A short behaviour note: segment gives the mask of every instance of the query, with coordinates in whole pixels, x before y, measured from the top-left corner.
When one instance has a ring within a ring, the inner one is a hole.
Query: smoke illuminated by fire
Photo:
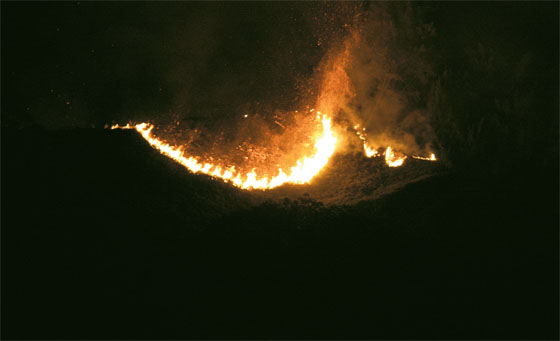
[[[266,174],[258,174],[255,169],[245,174],[236,171],[234,166],[227,167],[222,165],[217,165],[209,163],[202,163],[195,157],[186,155],[182,147],[172,146],[163,141],[152,134],[153,125],[146,123],[134,125],[127,124],[126,126],[113,125],[110,129],[134,129],[139,132],[144,139],[153,147],[158,150],[163,154],[173,159],[194,173],[203,173],[223,180],[243,189],[271,189],[287,183],[299,184],[308,183],[328,162],[330,158],[334,153],[337,140],[331,126],[331,119],[326,115],[322,115],[318,111],[317,120],[320,120],[322,129],[316,136],[315,141],[315,153],[311,156],[306,156],[298,159],[295,166],[291,167],[290,171],[286,173],[280,167],[274,176],[270,176]]]
[[[377,157],[383,154],[386,164],[390,167],[398,167],[403,165],[405,160],[406,160],[407,156],[401,153],[394,151],[392,147],[388,145],[385,151],[381,151],[369,145],[366,137],[367,135],[364,127],[360,132],[359,127],[361,125],[357,124],[353,127],[356,132],[356,135],[362,140],[363,144],[364,153],[366,157]],[[431,157],[412,156],[412,158],[429,161],[437,161],[434,152],[429,156]]]
[[[327,163],[335,151],[337,139],[333,130],[331,120],[328,116],[318,112],[316,119],[321,122],[322,129],[315,135],[315,152],[310,156],[304,156],[296,161],[296,165],[292,167],[288,173],[279,167],[276,174],[271,176],[265,173],[257,173],[255,168],[244,174],[235,170],[235,166],[228,166],[202,162],[196,157],[187,155],[181,146],[173,146],[156,137],[152,132],[154,125],[147,123],[142,123],[134,125],[128,124],[124,126],[114,125],[110,129],[135,129],[154,148],[176,161],[194,173],[203,173],[223,180],[243,189],[271,189],[288,183],[297,184],[309,183],[314,176],[318,174]],[[396,152],[389,146],[382,152],[368,145],[365,136],[365,128],[362,133],[356,129],[360,126],[355,124],[356,133],[363,142],[365,157],[377,157],[383,154],[386,164],[390,167],[398,167],[403,165],[407,155]],[[412,156],[413,158],[430,161],[437,161],[434,153],[429,157]]]
[[[115,125],[110,129],[135,129],[154,148],[176,161],[194,173],[202,173],[222,180],[243,189],[271,189],[286,184],[300,184],[309,183],[327,164],[337,148],[337,137],[332,124],[333,119],[349,108],[348,103],[356,97],[356,91],[347,71],[352,61],[351,51],[355,51],[361,39],[359,30],[354,30],[339,48],[331,51],[325,57],[319,69],[320,80],[315,105],[327,115],[317,111],[316,120],[316,128],[307,128],[302,134],[309,137],[311,144],[303,150],[293,149],[293,154],[288,154],[287,165],[294,165],[283,169],[272,158],[264,157],[265,163],[259,164],[249,161],[242,165],[237,163],[232,164],[228,161],[217,161],[205,162],[199,157],[189,155],[182,147],[169,144],[153,134],[154,125],[147,123],[123,126]],[[355,123],[354,128],[355,133],[362,142],[365,156],[369,158],[383,156],[387,167],[398,167],[403,165],[408,156],[392,147],[402,148],[403,144],[374,141],[367,137],[366,128]],[[429,161],[437,161],[434,153],[428,157],[412,156],[412,158]],[[285,129],[291,129],[276,121],[274,123]],[[293,144],[289,142],[285,146],[293,148]],[[363,119],[351,119],[350,121],[364,121]],[[275,166],[268,168],[266,164]],[[313,108],[308,112],[313,114]]]

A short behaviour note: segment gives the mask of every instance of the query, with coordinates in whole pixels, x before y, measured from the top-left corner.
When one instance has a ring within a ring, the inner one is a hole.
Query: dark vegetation
[[[539,169],[527,164],[526,172],[472,177],[451,173],[432,177],[374,201],[365,201],[352,206],[326,206],[306,196],[260,203],[246,193],[205,177],[190,175],[183,168],[157,153],[132,131],[74,130],[51,132],[40,129],[2,130],[2,265],[3,337],[8,338],[360,338],[525,338],[534,339],[558,337],[558,176],[557,169]]]
[[[438,32],[430,45],[432,52],[430,59],[435,61],[435,75],[425,97],[441,155],[454,165],[457,170],[495,174],[530,163],[542,167],[554,167],[558,165],[559,59],[559,44],[558,3],[486,2],[473,6],[469,1],[450,5],[432,4],[432,10],[426,10],[426,21],[432,23]]]

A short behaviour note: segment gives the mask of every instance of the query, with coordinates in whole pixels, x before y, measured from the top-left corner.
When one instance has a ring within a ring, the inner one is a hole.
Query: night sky
[[[559,2],[7,2],[2,0],[1,117],[2,139],[2,339],[246,339],[250,338],[431,339],[558,339],[558,222]],[[276,121],[315,104],[327,63],[358,28],[360,37],[346,71],[356,94],[331,113],[336,123],[351,132],[352,119],[360,122],[375,138],[402,139],[404,147],[416,152],[436,152],[438,163],[408,159],[402,168],[390,169],[381,160],[367,159],[349,141],[310,185],[291,185],[269,192],[247,192],[206,176],[194,175],[153,149],[133,131],[107,130],[106,125],[153,122],[162,136],[179,141],[202,137],[191,145],[204,152],[230,155],[237,145],[271,144],[280,129]]]
[[[5,54],[6,83],[14,84],[7,89],[11,114],[4,121],[8,124],[34,123],[49,127],[102,125],[108,122],[142,118],[167,120],[203,117],[209,120],[220,118],[228,119],[245,107],[258,107],[292,109],[297,90],[314,71],[327,45],[317,46],[317,41],[324,32],[313,26],[321,23],[310,15],[318,4],[292,3],[154,3],[109,3],[101,5],[88,2],[47,3],[5,4],[3,23]]]
[[[389,24],[366,28],[362,35],[374,45],[368,53],[383,57],[382,72],[398,74],[399,80],[391,87],[404,97],[406,113],[418,111],[436,133],[429,135],[440,156],[462,165],[486,164],[497,154],[505,156],[497,164],[543,152],[538,158],[545,159],[557,148],[557,121],[558,27],[555,2],[528,3],[486,2],[473,6],[469,3],[290,3],[195,3],[117,2],[102,4],[87,2],[23,3],[7,2],[3,7],[3,78],[2,125],[12,127],[35,125],[47,128],[78,127],[102,127],[106,124],[148,121],[156,123],[163,129],[181,121],[191,128],[201,127],[209,132],[223,130],[236,125],[245,114],[257,115],[270,124],[276,111],[302,110],[317,93],[318,67],[327,53],[341,44],[356,15],[379,21],[379,12],[385,12]],[[384,128],[384,120],[370,119],[371,113],[365,112],[361,121],[370,121],[372,129]],[[364,94],[372,94],[379,81],[373,74],[370,82],[362,86]],[[474,145],[468,135],[478,124],[480,128]],[[486,145],[493,145],[500,152],[485,156]],[[369,107],[366,99],[355,104],[354,108]],[[371,72],[366,65],[355,72],[359,75]],[[427,26],[433,33],[428,40],[423,37]],[[398,128],[396,123],[389,123],[389,133]],[[416,138],[425,133],[412,131]]]

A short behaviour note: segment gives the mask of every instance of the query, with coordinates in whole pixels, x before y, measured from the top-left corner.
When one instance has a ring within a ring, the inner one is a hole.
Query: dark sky
[[[258,107],[291,109],[301,92],[297,89],[309,79],[328,45],[316,44],[325,31],[317,4],[301,3],[134,2],[40,2],[2,3],[3,81],[5,85],[4,124],[35,123],[47,127],[102,125],[113,120],[144,119],[170,119],[203,116],[206,120],[231,115],[238,111]],[[337,29],[333,24],[326,31]]]
[[[48,128],[102,126],[110,122],[149,121],[165,125],[180,120],[192,124],[226,125],[246,113],[270,116],[276,110],[296,110],[316,92],[316,69],[329,49],[340,43],[355,12],[387,10],[396,33],[386,55],[389,62],[394,61],[401,85],[414,100],[415,109],[424,112],[436,134],[434,146],[456,163],[487,163],[498,154],[509,160],[519,155],[558,154],[558,2],[390,2],[384,3],[298,2],[2,2],[2,125],[10,127],[37,125]],[[425,43],[417,40],[419,30],[431,24],[436,35]],[[420,63],[406,63],[417,57],[419,49],[424,50]],[[368,33],[382,36],[386,31]]]

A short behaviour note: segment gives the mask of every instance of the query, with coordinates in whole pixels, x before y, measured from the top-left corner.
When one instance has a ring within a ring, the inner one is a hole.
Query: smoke
[[[63,4],[45,4],[32,8],[13,4],[8,7],[14,18],[8,26],[12,38],[6,41],[7,60],[12,66],[6,96],[8,103],[4,110],[10,121],[22,121],[22,110],[26,119],[48,127],[85,126],[147,121],[156,124],[162,135],[179,143],[211,148],[212,142],[203,142],[206,134],[208,141],[218,141],[220,146],[248,143],[265,145],[287,129],[297,129],[305,124],[288,125],[294,112],[316,107],[334,115],[342,111],[350,125],[359,123],[366,128],[371,144],[390,144],[396,148],[422,149],[429,139],[422,106],[411,100],[415,94],[409,87],[408,69],[422,69],[416,52],[404,49],[403,31],[415,31],[414,14],[409,5],[346,2],[257,4],[223,3]],[[47,41],[49,48],[45,50],[41,41]],[[42,59],[31,58],[42,54]]]
[[[390,146],[395,150],[408,154],[427,155],[433,151],[431,145],[434,138],[426,109],[426,85],[433,74],[428,55],[430,40],[435,34],[433,27],[423,22],[422,15],[413,5],[404,3],[388,4],[327,3],[299,7],[288,15],[278,8],[267,14],[284,13],[283,17],[264,26],[272,32],[262,35],[267,53],[262,56],[255,56],[254,46],[238,47],[246,43],[241,37],[234,38],[235,46],[223,41],[216,43],[202,55],[204,72],[198,70],[203,76],[194,81],[188,78],[184,66],[167,68],[178,86],[184,78],[189,86],[179,87],[174,100],[175,116],[159,116],[160,126],[168,127],[161,134],[169,140],[172,134],[177,137],[177,143],[189,145],[194,154],[222,159],[237,164],[289,164],[294,155],[303,155],[309,145],[308,136],[313,129],[304,112],[313,107],[335,117],[339,134],[339,149],[352,151],[361,150],[361,142],[351,128],[360,124],[360,132],[367,137],[368,145],[377,149]],[[192,137],[196,133],[197,140],[181,141],[181,137]],[[223,55],[223,51],[233,54],[241,53],[239,58]],[[168,122],[174,120],[183,123],[179,126]],[[225,36],[222,27],[216,36]],[[218,67],[223,63],[230,63],[227,68]],[[179,41],[172,46],[181,46]],[[204,112],[203,118],[196,120]]]
[[[395,149],[410,154],[424,153],[430,150],[433,134],[427,114],[423,87],[427,84],[428,77],[433,73],[429,63],[426,48],[429,38],[436,33],[431,26],[423,23],[420,16],[410,4],[396,3],[397,4],[373,3],[356,17],[352,33],[346,38],[345,49],[340,55],[338,63],[344,65],[345,76],[338,79],[345,79],[346,84],[336,90],[345,95],[337,98],[343,101],[338,104],[351,127],[359,124],[361,132],[367,134],[367,143],[374,148],[391,146]]]

